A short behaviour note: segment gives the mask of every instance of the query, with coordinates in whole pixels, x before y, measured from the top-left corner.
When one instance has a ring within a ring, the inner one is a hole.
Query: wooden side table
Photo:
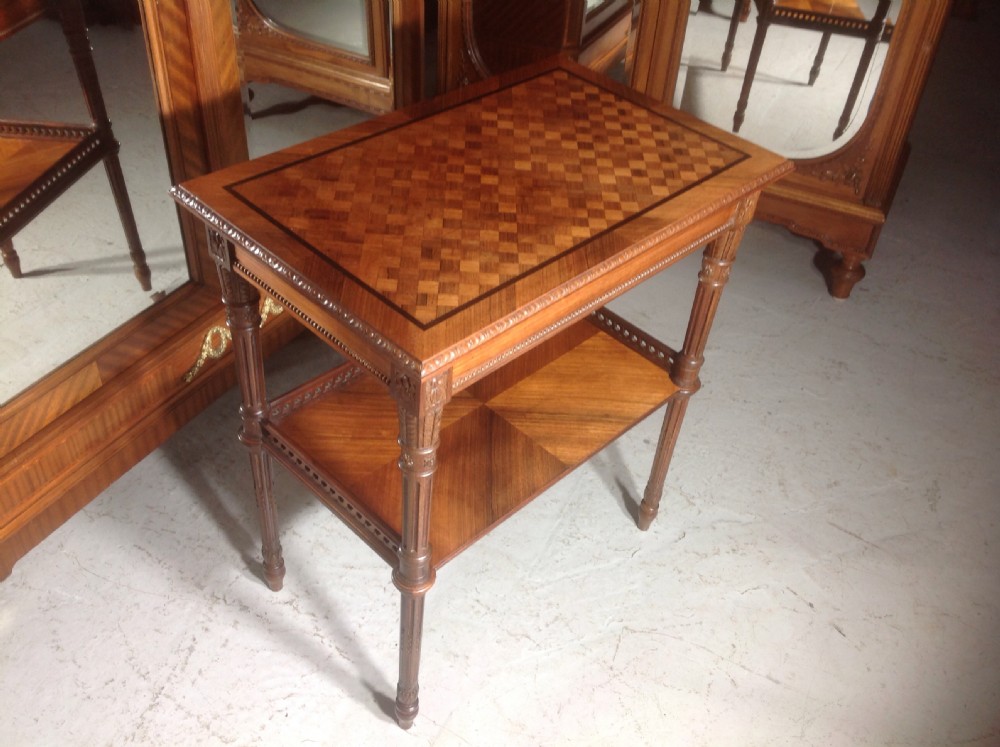
[[[296,474],[388,564],[402,599],[397,720],[405,728],[415,719],[424,601],[437,569],[547,487],[665,402],[669,403],[640,512],[640,528],[647,529],[656,514],[669,462],[689,398],[697,389],[706,341],[737,247],[762,187],[791,170],[786,160],[639,95],[566,60],[554,59],[175,187],[175,199],[206,221],[233,336],[242,396],[242,439],[250,453],[262,530],[265,577],[272,590],[281,588],[284,572],[270,472],[272,457]],[[275,400],[266,395],[258,332],[260,291],[281,304],[351,361]],[[676,352],[603,308],[606,302],[706,245],[684,344]]]

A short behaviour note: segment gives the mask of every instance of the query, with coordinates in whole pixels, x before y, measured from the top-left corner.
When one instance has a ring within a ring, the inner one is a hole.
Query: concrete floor
[[[999,118],[996,4],[983,3],[980,22],[951,22],[913,132],[913,153],[867,278],[846,303],[830,299],[810,264],[811,244],[763,223],[751,226],[721,306],[699,393],[692,402],[670,474],[661,514],[649,533],[638,533],[630,517],[649,466],[659,418],[651,417],[444,568],[428,597],[420,714],[410,733],[399,731],[388,715],[395,690],[398,598],[385,565],[295,482],[280,472],[277,482],[288,576],[282,592],[270,593],[257,576],[258,539],[246,459],[235,439],[237,396],[228,393],[18,563],[0,590],[0,744],[9,745],[696,745],[717,746],[1000,745],[1000,345],[1000,157],[995,141]],[[678,344],[698,263],[689,261],[619,300],[616,309],[668,342]],[[321,364],[326,350],[304,339],[272,360],[277,376],[290,377]]]

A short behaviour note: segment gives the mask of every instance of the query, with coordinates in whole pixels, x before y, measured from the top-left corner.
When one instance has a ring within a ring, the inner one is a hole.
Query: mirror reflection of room
[[[567,54],[588,67],[605,72],[622,66],[635,0],[553,0],[543,3],[526,0],[468,0],[464,10],[471,15],[472,39],[465,39],[465,45],[475,50],[473,57],[481,77],[492,75],[559,53]]]
[[[673,104],[711,123],[793,158],[808,158],[829,154],[850,140],[863,123],[880,76],[902,0],[693,0]],[[877,34],[867,60],[865,35]],[[853,86],[857,78],[857,99],[849,106]],[[771,21],[761,30],[760,14]]]
[[[277,26],[310,40],[360,55],[369,55],[368,22],[368,0],[249,0],[261,13]]]
[[[233,0],[238,69],[247,84],[270,83],[283,85],[317,97],[373,113],[382,113],[423,97],[421,72],[424,59],[421,31],[424,27],[425,2],[391,3],[386,0]]]
[[[21,278],[16,278],[7,270],[0,271],[0,349],[4,353],[0,374],[0,403],[5,402],[188,279],[177,214],[167,195],[170,182],[143,35],[137,18],[107,25],[90,22],[89,34],[98,80],[117,141],[121,144],[119,157],[132,210],[151,275],[152,287],[145,291],[137,281],[128,243],[104,167],[96,164],[12,237],[20,262]],[[90,116],[59,22],[44,17],[0,39],[0,119],[91,124]]]

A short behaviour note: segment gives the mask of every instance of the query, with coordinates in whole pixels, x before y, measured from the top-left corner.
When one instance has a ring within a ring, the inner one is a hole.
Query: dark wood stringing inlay
[[[350,277],[424,330],[484,297],[582,247],[595,238],[746,159],[746,154],[564,70],[555,70],[383,133],[308,157],[228,186],[227,190],[322,259]]]

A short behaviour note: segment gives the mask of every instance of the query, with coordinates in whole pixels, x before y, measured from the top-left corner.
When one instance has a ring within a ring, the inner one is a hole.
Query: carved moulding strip
[[[210,211],[193,195],[180,186],[171,188],[172,195],[184,205],[199,215],[207,224],[247,251],[311,299],[320,305],[352,330],[405,368],[415,371],[420,371],[419,361],[383,337],[378,332],[333,301],[325,296],[302,276],[279,261],[244,233]],[[248,274],[245,267],[240,266],[240,271],[256,283],[261,282],[254,276]],[[362,363],[374,373],[379,371],[369,363]],[[386,374],[376,374],[384,381],[388,381]],[[341,349],[345,349],[341,342],[334,340]],[[278,295],[265,288],[272,295]],[[299,314],[290,304],[286,304]]]
[[[519,344],[508,349],[476,368],[467,372],[455,380],[454,385],[456,390],[485,375],[495,368],[533,346],[560,329],[578,320],[677,260],[732,228],[733,224],[731,220],[668,255],[641,273],[616,286],[571,314],[535,333]],[[520,310],[482,333],[453,348],[438,359],[434,363],[450,355],[452,359],[458,356],[461,345],[466,345],[469,350],[483,343],[487,339],[535,313],[540,309],[588,283],[591,273],[585,273],[573,283]]]
[[[398,557],[400,546],[393,533],[379,521],[360,509],[348,496],[348,491],[343,490],[330,479],[312,467],[308,461],[291,445],[285,441],[265,424],[264,440],[269,452],[288,467],[291,472],[305,481],[327,499],[323,502],[332,510],[361,538],[393,568],[398,567]]]
[[[83,125],[50,125],[45,123],[8,121],[0,122],[0,136],[18,137],[57,138],[65,138],[70,139],[75,138],[82,139],[95,132],[95,127]]]
[[[116,141],[105,139],[100,132],[91,128],[59,127],[18,123],[17,125],[0,127],[0,136],[33,137],[82,138],[68,157],[51,168],[37,181],[19,195],[11,205],[0,214],[0,230],[8,227],[15,232],[23,228],[29,218],[24,212],[30,204],[46,197],[55,188],[55,196],[68,187],[64,180],[69,174],[87,167],[117,147]]]
[[[324,380],[305,390],[291,393],[272,402],[268,413],[269,421],[277,422],[304,406],[330,392],[342,388],[363,374],[363,369],[359,366],[354,366],[342,371],[335,376]]]
[[[424,364],[385,338],[371,327],[326,296],[306,279],[280,261],[244,233],[206,208],[198,198],[179,185],[170,190],[174,197],[200,216],[213,228],[244,249],[375,347],[385,353],[400,367],[425,378],[490,340],[611,271],[725,207],[731,200],[719,198],[679,223],[655,233],[615,256],[583,273],[573,280],[498,320],[494,324],[456,344]],[[513,349],[509,349],[453,382],[456,390],[540,341],[546,336],[604,304],[686,254],[733,228],[735,217],[731,215],[724,223],[661,260],[640,274],[608,291],[569,317],[538,332]],[[330,333],[314,324],[309,325],[387,384],[388,375],[358,355]],[[306,315],[241,265],[239,271],[305,319]],[[768,181],[762,178],[747,186],[746,192],[752,193]]]
[[[361,355],[357,353],[332,333],[318,324],[299,308],[254,273],[237,261],[234,264],[234,268],[294,313],[304,323],[335,346],[343,353],[354,360],[385,384],[389,385],[389,376]]]
[[[610,259],[593,267],[568,283],[524,306],[486,328],[451,347],[426,363],[421,373],[425,376],[453,362],[459,357],[593,281],[602,275],[624,264],[668,239],[732,204],[731,197],[716,200],[681,221],[653,234]],[[621,284],[589,304],[570,319],[577,319],[620,294],[682,256],[733,228],[738,220],[741,226],[749,217],[730,215],[725,222],[654,265],[633,279]],[[769,183],[769,177],[765,176],[748,183],[742,195],[757,194],[762,187]],[[456,388],[480,374],[465,374],[455,381]],[[542,339],[535,335],[516,350],[521,350]],[[555,326],[538,334],[548,334],[559,326]],[[493,362],[488,362],[486,366],[493,367]]]
[[[660,367],[669,372],[677,354],[672,348],[649,335],[606,308],[600,308],[592,313],[593,318],[608,334],[616,337],[625,345]]]

